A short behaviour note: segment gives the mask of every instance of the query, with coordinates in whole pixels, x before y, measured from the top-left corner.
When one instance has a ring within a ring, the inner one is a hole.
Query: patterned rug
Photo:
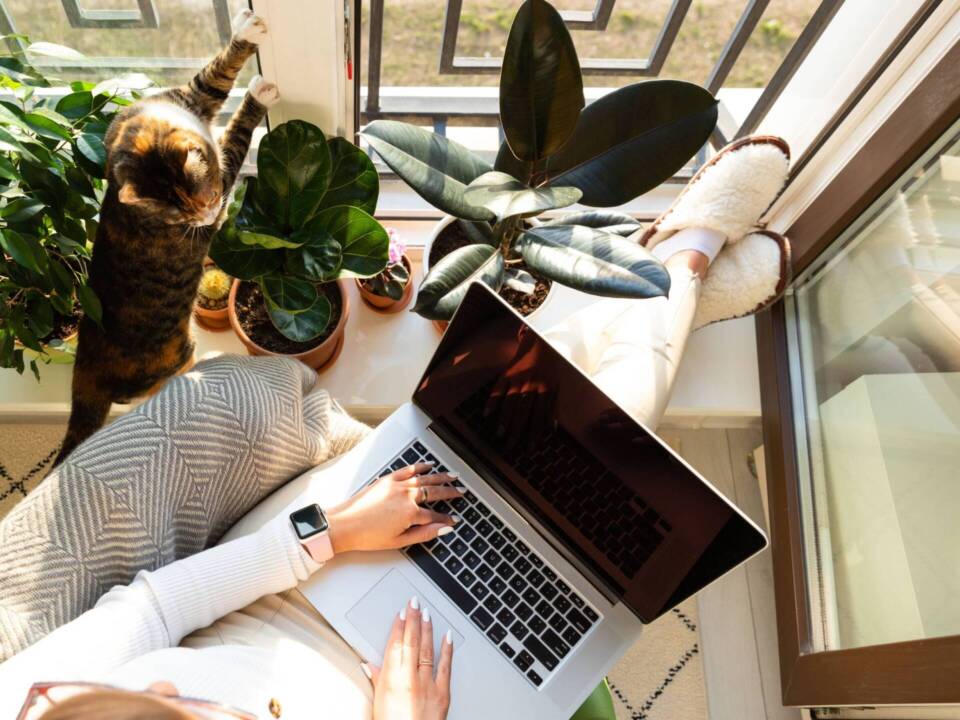
[[[707,715],[703,668],[699,652],[698,616],[695,600],[690,599],[646,628],[641,638],[611,671],[608,678],[613,695],[618,720],[707,720]],[[21,423],[0,425],[0,519],[35,487],[47,473],[65,431],[64,424],[35,424]]]

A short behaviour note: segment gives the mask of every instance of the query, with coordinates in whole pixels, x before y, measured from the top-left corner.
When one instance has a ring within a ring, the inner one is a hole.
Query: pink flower
[[[389,251],[388,249],[389,263],[392,265],[402,263],[402,257],[406,249],[405,243],[400,239],[399,234],[394,228],[387,228],[387,232],[389,237]]]

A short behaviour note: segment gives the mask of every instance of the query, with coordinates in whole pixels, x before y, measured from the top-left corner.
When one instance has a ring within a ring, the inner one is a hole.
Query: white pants
[[[552,343],[579,366],[609,395],[636,419],[652,429],[658,425],[668,402],[677,370],[692,324],[700,291],[700,279],[685,268],[670,269],[672,283],[669,297],[637,301],[633,300],[601,299],[582,309],[546,334]],[[232,644],[268,647],[279,651],[284,641],[298,642],[323,656],[322,670],[313,677],[320,698],[327,693],[336,693],[344,706],[356,708],[356,715],[341,720],[369,720],[372,714],[372,689],[359,670],[361,659],[296,589],[286,593],[268,596],[185,638],[180,645],[193,648]]]

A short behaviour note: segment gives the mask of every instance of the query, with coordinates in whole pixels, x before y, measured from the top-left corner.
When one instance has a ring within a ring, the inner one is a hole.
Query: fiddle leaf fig
[[[268,302],[267,307],[271,321],[274,325],[285,337],[298,342],[308,342],[320,336],[326,329],[329,324],[332,313],[331,303],[325,296],[319,295],[311,306],[295,313],[278,307]]]
[[[318,127],[304,121],[294,120],[280,125],[265,135],[259,146],[257,163],[259,184],[263,186],[259,196],[259,206],[265,213],[273,218],[280,229],[289,232],[300,227],[313,216],[323,199],[328,187],[332,163],[330,151],[323,133]]]

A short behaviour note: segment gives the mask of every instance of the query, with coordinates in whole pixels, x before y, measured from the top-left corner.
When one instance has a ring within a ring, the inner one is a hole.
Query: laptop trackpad
[[[434,657],[439,658],[440,644],[447,629],[451,629],[455,648],[459,650],[463,644],[463,637],[433,605],[424,601],[415,588],[398,570],[393,569],[374,586],[347,612],[346,617],[367,642],[377,649],[382,655],[395,617],[404,606],[416,594],[420,599],[421,609],[425,606],[429,608],[433,627]]]

